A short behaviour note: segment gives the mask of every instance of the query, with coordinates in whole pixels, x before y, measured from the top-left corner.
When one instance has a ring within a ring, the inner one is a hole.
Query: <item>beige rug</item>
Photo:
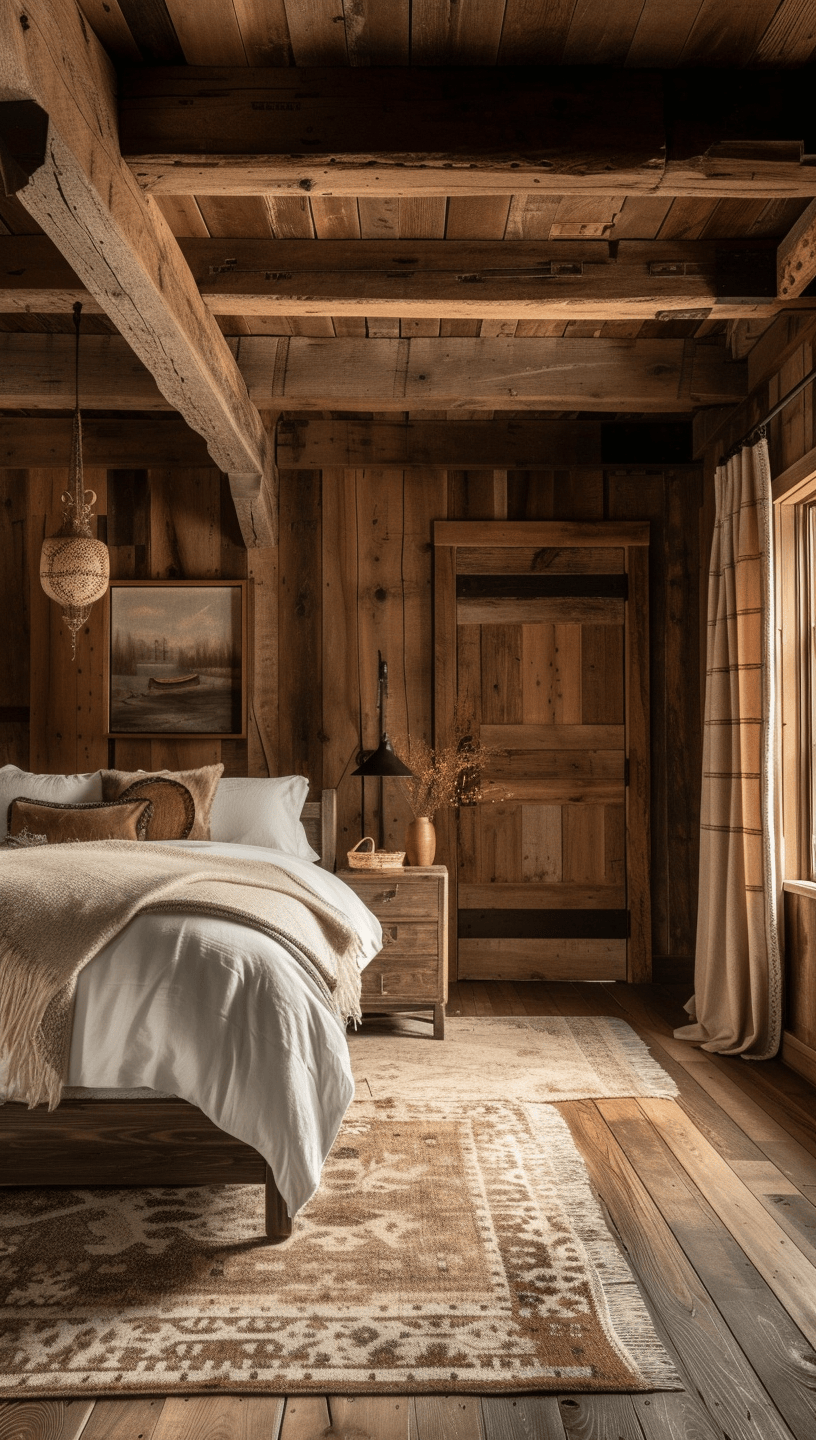
[[[656,1335],[631,1273],[607,1229],[566,1124],[551,1105],[509,1103],[472,1105],[455,1116],[436,1106],[354,1102],[326,1167],[320,1192],[298,1218],[293,1240],[271,1247],[260,1237],[263,1203],[259,1187],[229,1187],[177,1190],[7,1190],[0,1198],[0,1398],[185,1392],[388,1393],[675,1389],[681,1385]]]
[[[465,1103],[474,1100],[553,1102],[586,1098],[647,1097],[675,1098],[678,1088],[628,1024],[612,1017],[449,1018],[444,1042],[434,1041],[427,1021],[392,1017],[382,1020],[365,1018],[362,1028],[348,1037],[359,1098],[370,1092],[374,1098],[398,1097],[404,1100]]]

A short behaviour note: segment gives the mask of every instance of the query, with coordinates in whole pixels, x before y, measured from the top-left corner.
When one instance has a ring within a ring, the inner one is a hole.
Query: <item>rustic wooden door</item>
[[[648,523],[437,522],[435,526],[435,730],[437,744],[449,742],[463,725],[492,749],[480,802],[443,817],[442,847],[451,875],[451,953],[458,979],[523,980],[645,980],[651,977],[649,877],[648,594]]]

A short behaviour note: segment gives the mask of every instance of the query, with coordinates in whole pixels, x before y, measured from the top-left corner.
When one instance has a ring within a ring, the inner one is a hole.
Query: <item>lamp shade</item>
[[[383,734],[377,748],[351,773],[355,776],[370,777],[411,777],[413,773],[398,757],[387,734]]]

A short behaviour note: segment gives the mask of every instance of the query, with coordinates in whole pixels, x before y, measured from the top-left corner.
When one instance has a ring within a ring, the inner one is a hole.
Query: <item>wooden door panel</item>
[[[520,723],[522,718],[521,651],[521,626],[508,624],[484,626],[481,630],[481,723]]]
[[[503,725],[481,724],[481,739],[486,746],[517,751],[528,750],[574,751],[579,750],[620,750],[622,757],[625,753],[625,730],[623,725],[561,725],[537,724]]]
[[[625,551],[621,548],[599,548],[565,549],[536,547],[500,548],[473,548],[463,547],[457,550],[457,575],[542,574],[621,574],[625,572]]]
[[[624,804],[604,806],[604,826],[605,884],[624,887],[626,879],[626,813]]]
[[[556,883],[562,880],[562,839],[561,806],[526,804],[521,807],[521,879],[526,882],[543,882]]]
[[[624,885],[559,883],[553,884],[526,882],[522,884],[503,883],[483,884],[463,883],[460,878],[459,893],[460,909],[588,909],[617,910],[625,908],[625,889]]]
[[[604,939],[497,940],[462,939],[458,942],[461,973],[469,979],[522,981],[529,980],[625,980],[627,941],[621,938]]]
[[[545,623],[608,626],[621,626],[624,621],[624,600],[593,597],[574,597],[540,596],[513,598],[487,596],[457,599],[457,624],[488,626],[514,624],[541,624]]]
[[[478,625],[457,627],[457,707],[462,723],[477,730],[482,723],[481,629]]]
[[[439,626],[456,648],[457,693],[442,699],[450,718],[457,710],[492,753],[484,772],[480,804],[460,810],[458,820],[458,945],[460,978],[625,978],[631,899],[627,894],[628,756],[632,683],[645,695],[643,564],[634,565],[632,547],[649,543],[643,527],[622,533],[607,524],[440,522],[434,530],[448,535],[437,606]],[[634,652],[640,669],[633,675],[626,637],[632,624],[631,600],[638,607]],[[642,950],[647,893],[638,898],[638,944]],[[639,853],[639,888],[649,872]],[[644,825],[640,822],[637,845],[643,851]],[[638,806],[644,794],[639,774]],[[451,673],[448,659],[439,673]]]
[[[582,724],[581,700],[581,626],[569,624],[543,624],[522,626],[522,722],[526,724]]]
[[[564,882],[604,884],[605,876],[605,854],[604,831],[605,806],[591,804],[578,805],[567,804],[562,809],[562,878]]]
[[[488,804],[470,808],[476,819],[476,878],[482,883],[515,881],[521,872],[521,807],[516,804]]]
[[[584,725],[607,724],[623,724],[625,716],[624,695],[624,627],[612,628],[588,625],[581,628],[581,720]]]

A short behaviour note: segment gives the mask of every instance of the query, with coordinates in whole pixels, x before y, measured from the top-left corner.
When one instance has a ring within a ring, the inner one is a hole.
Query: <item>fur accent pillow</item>
[[[188,838],[195,822],[195,802],[188,788],[176,780],[156,775],[148,775],[130,785],[119,797],[118,804],[126,800],[145,799],[150,801],[153,811],[146,837],[147,841],[178,840]]]
[[[126,800],[109,803],[68,804],[18,797],[11,802],[8,812],[8,832],[12,838],[24,831],[46,837],[48,843],[53,844],[111,839],[137,841],[146,840],[153,809],[150,800]]]
[[[195,820],[188,839],[210,840],[210,813],[218,784],[224,768],[222,763],[196,769],[177,771],[162,770],[157,772],[124,772],[116,770],[102,770],[102,793],[104,801],[118,799],[134,784],[152,776],[172,779],[185,787],[193,797],[195,808]]]

